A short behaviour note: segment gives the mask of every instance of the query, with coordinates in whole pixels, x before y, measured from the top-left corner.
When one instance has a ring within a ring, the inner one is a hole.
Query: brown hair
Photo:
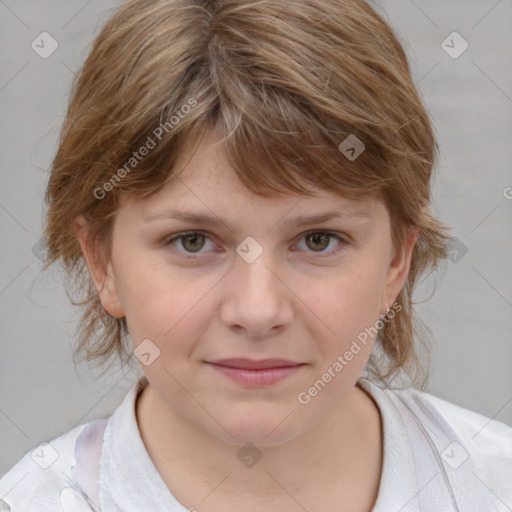
[[[104,362],[116,355],[125,363],[133,354],[126,349],[127,321],[109,316],[103,309],[72,226],[80,214],[87,220],[91,235],[108,259],[112,223],[122,192],[148,198],[175,175],[173,165],[185,142],[195,140],[219,123],[225,132],[225,148],[239,178],[255,194],[273,198],[285,193],[308,194],[313,185],[349,198],[364,198],[376,192],[382,195],[391,217],[393,242],[398,249],[404,242],[404,228],[411,224],[419,229],[408,279],[397,300],[402,309],[378,334],[382,357],[369,359],[371,369],[386,380],[401,369],[415,381],[422,366],[415,344],[419,319],[414,316],[412,293],[418,277],[447,257],[446,240],[450,240],[446,227],[429,213],[431,176],[438,150],[431,123],[412,80],[406,56],[391,28],[368,4],[360,0],[295,0],[281,4],[272,0],[128,0],[114,13],[93,43],[92,49],[76,79],[46,192],[47,213],[45,231],[48,258],[45,268],[60,259],[77,290],[85,294],[77,304],[83,307],[75,355],[82,352],[88,361]],[[349,158],[337,147],[351,134],[364,144],[364,151],[356,158]]]

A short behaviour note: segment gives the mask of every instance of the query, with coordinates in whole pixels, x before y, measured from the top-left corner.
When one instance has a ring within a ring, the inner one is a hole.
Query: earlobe
[[[87,221],[81,216],[74,221],[73,225],[78,241],[81,247],[83,256],[103,307],[109,315],[118,318],[125,316],[119,298],[116,279],[111,261],[106,258],[100,245],[89,236]]]

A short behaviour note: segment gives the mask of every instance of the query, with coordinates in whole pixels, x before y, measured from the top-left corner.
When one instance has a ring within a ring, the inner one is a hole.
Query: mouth
[[[274,384],[294,374],[307,364],[280,359],[275,359],[255,360],[239,358],[233,358],[207,362],[207,364],[223,375],[241,384],[251,386],[266,386]]]

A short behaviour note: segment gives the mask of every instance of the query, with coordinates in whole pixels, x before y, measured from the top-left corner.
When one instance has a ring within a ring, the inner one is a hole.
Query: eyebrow
[[[162,210],[144,216],[143,220],[147,223],[158,220],[175,219],[190,223],[201,224],[214,227],[219,226],[223,224],[230,229],[227,220],[216,216],[203,213],[184,210]],[[302,226],[322,223],[337,218],[367,218],[370,214],[369,207],[347,207],[342,210],[329,211],[322,213],[309,216],[299,216],[289,220],[288,223],[297,226]]]

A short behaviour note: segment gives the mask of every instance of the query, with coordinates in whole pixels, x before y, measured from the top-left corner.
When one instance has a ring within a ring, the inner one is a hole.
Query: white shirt
[[[474,412],[414,389],[396,390],[383,389],[369,379],[361,378],[359,383],[374,399],[380,411],[383,425],[383,465],[378,497],[372,512],[445,512],[449,511],[472,512],[512,512],[512,428]],[[183,512],[201,508],[201,496],[196,503],[180,504],[167,487],[150,458],[141,438],[135,415],[136,398],[148,381],[142,376],[132,387],[120,405],[110,417],[85,423],[27,453],[0,481],[0,511],[31,512]]]

